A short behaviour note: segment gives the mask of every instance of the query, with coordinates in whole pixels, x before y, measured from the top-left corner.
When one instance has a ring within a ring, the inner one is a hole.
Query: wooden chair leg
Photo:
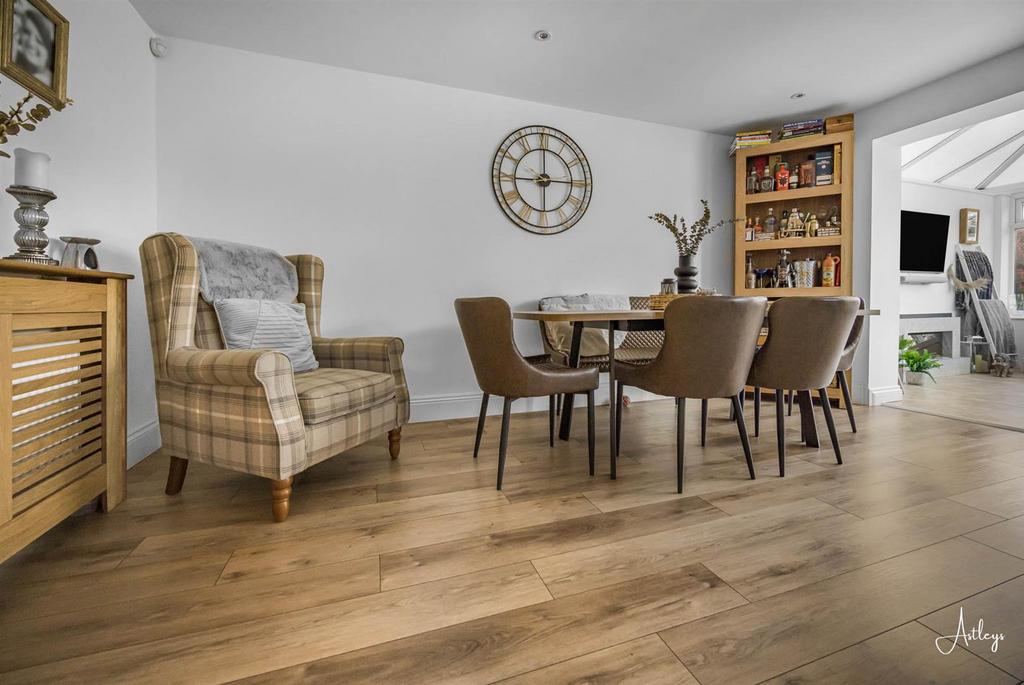
[[[621,440],[622,417],[624,384],[617,381],[616,402],[616,455],[618,455],[620,450]]]
[[[776,417],[779,465],[779,473],[780,477],[784,477],[785,473],[785,458],[786,454],[785,439],[785,418],[783,394],[781,389],[776,389]]]
[[[787,415],[791,416],[793,412],[794,396],[794,391],[791,390],[787,392],[787,401],[788,405],[787,410]]]
[[[753,392],[754,396],[754,431],[755,437],[759,437],[760,425],[761,392],[761,387],[755,387]]]
[[[391,459],[393,460],[398,458],[400,453],[400,446],[402,427],[398,427],[388,432],[389,452]]]
[[[708,399],[701,399],[701,445],[702,447],[706,446],[707,420],[708,420]],[[733,411],[735,411],[734,407]]]
[[[489,400],[489,394],[484,392],[482,399],[481,407],[477,427],[473,454],[473,458],[477,459],[486,418],[486,414]]]
[[[505,397],[504,399],[501,431],[500,435],[499,452],[499,458],[497,480],[497,490],[501,491],[503,479],[503,475],[506,459],[509,426],[510,422],[510,411],[513,399]]]
[[[180,493],[186,476],[189,460],[172,456],[170,459],[169,471],[165,491],[166,495],[176,495]]]
[[[853,434],[857,432],[856,422],[855,418],[853,405],[849,388],[847,381],[845,372],[839,371],[837,374],[837,380],[843,396],[846,409]]]
[[[588,400],[588,445],[589,467],[589,476],[595,476],[595,454],[596,440],[595,417],[595,391],[592,390],[587,392]]]
[[[677,492],[682,494],[683,482],[684,456],[685,420],[685,398],[676,398],[677,410]]]
[[[281,480],[270,479],[272,503],[272,511],[275,522],[283,522],[287,519],[290,507],[289,502],[292,489],[293,477],[289,477]]]
[[[740,406],[738,395],[731,398],[733,406],[738,418],[737,425],[750,477],[752,479],[756,478],[754,469],[749,441],[741,406]]]
[[[822,388],[817,391],[821,402],[837,463],[837,464],[843,464],[838,438],[831,406],[829,400],[826,389]]]
[[[554,447],[555,408],[556,401],[555,395],[549,395],[549,447]]]

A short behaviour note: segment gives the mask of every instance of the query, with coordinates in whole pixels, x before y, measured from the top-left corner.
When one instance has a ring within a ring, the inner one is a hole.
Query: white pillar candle
[[[50,157],[44,153],[34,152],[21,148],[16,148],[14,152],[15,162],[15,172],[14,185],[45,189],[49,189],[49,169]]]

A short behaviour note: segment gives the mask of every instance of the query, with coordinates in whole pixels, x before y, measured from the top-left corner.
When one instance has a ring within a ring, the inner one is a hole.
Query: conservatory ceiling
[[[902,147],[902,171],[904,180],[936,184],[961,189],[978,190],[994,193],[1024,188],[1024,111],[1018,111],[963,128],[952,130]]]

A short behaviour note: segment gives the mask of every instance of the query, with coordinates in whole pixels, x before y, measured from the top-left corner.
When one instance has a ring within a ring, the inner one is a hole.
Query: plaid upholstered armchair
[[[315,464],[387,432],[391,458],[398,458],[401,428],[409,418],[409,395],[402,363],[403,343],[400,338],[388,337],[334,339],[319,337],[324,263],[314,255],[287,256],[296,267],[299,280],[298,301],[304,304],[319,369],[295,375],[285,354],[267,350],[224,349],[214,308],[199,295],[198,253],[185,236],[163,232],[146,238],[140,249],[149,318],[163,452],[171,457],[166,493],[172,495],[180,492],[190,459],[270,479],[273,515],[279,523],[287,517],[293,476]]]

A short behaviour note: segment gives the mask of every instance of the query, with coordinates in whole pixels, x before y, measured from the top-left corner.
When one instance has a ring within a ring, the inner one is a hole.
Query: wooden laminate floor
[[[546,414],[514,415],[504,491],[495,492],[497,420],[491,419],[479,461],[471,459],[474,420],[407,425],[399,461],[389,461],[383,440],[313,468],[295,485],[289,521],[272,525],[265,481],[193,463],[180,497],[163,496],[166,460],[157,454],[130,471],[129,500],[110,515],[78,514],[0,567],[0,683],[266,683],[721,683],[1018,683],[1024,676],[1024,436],[1016,432],[887,408],[858,408],[859,434],[837,413],[846,465],[837,467],[830,449],[801,446],[796,416],[790,421],[787,477],[778,479],[773,407],[766,403],[762,435],[753,439],[758,479],[749,481],[725,402],[713,403],[708,446],[699,447],[697,403],[690,403],[685,493],[674,489],[674,407],[670,400],[635,404],[626,410],[619,480],[609,481],[605,448],[595,478],[587,476],[584,421],[578,420],[572,441],[548,448]],[[968,627],[983,619],[985,631],[1006,634],[994,653],[988,641],[959,642],[947,656],[937,650],[935,639],[955,633],[961,606]]]
[[[1011,378],[1001,378],[984,374],[968,374],[938,377],[935,383],[927,379],[924,386],[906,385],[904,399],[890,404],[894,408],[967,421],[1024,432],[1024,375],[1018,370]]]

